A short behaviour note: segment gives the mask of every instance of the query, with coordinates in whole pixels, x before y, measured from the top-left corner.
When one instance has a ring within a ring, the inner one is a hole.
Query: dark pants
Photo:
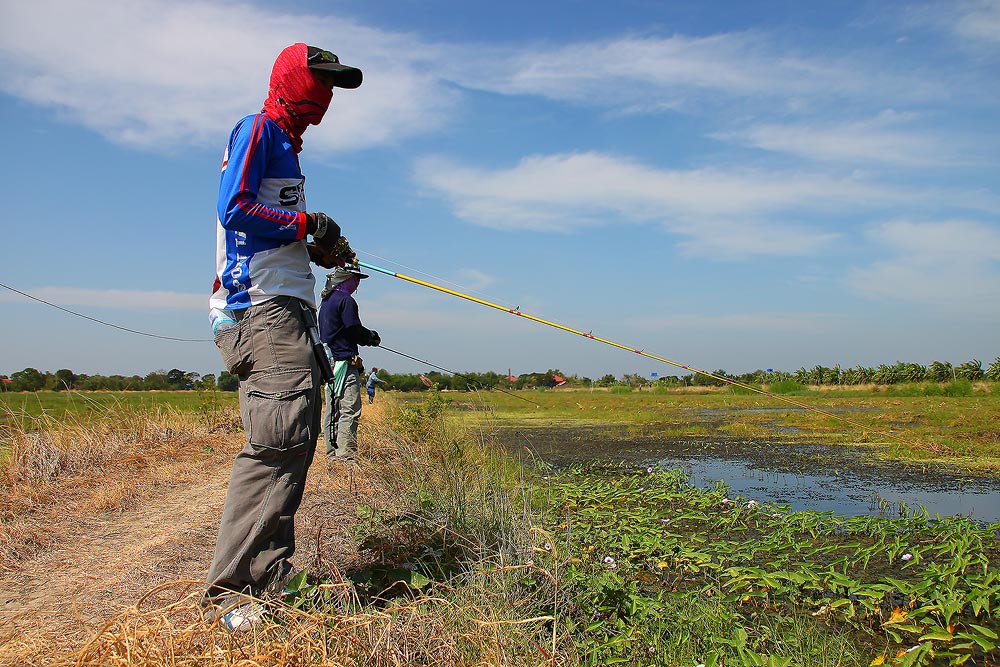
[[[235,459],[219,529],[214,559],[206,578],[210,586],[206,597],[211,600],[229,590],[260,594],[292,569],[288,562],[295,550],[294,515],[301,502],[307,472],[314,455],[321,415],[321,379],[306,333],[301,301],[287,297],[279,297],[246,309],[237,315],[238,325],[219,332],[215,339],[228,370],[239,377],[240,410],[248,442]]]

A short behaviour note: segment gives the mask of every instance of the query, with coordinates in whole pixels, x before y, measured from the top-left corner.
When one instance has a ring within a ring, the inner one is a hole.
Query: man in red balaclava
[[[251,114],[236,123],[223,158],[217,213],[217,271],[209,308],[213,332],[227,371],[239,378],[239,402],[247,443],[234,462],[205,597],[206,617],[234,630],[244,630],[264,615],[264,608],[246,597],[280,592],[294,572],[289,560],[294,552],[294,514],[299,506],[320,429],[323,375],[314,347],[322,347],[310,335],[315,332],[315,289],[310,260],[328,268],[343,266],[354,257],[337,223],[323,212],[307,213],[303,177],[298,158],[305,129],[322,121],[331,101],[333,87],[352,89],[362,85],[361,70],[341,64],[335,54],[299,42],[284,49],[273,64],[268,95],[261,113]]]

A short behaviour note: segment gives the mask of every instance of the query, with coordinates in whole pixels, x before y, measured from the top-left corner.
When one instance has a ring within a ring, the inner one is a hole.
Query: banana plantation
[[[857,366],[844,369],[837,365],[830,368],[818,365],[810,369],[803,367],[793,372],[757,370],[751,373],[730,376],[720,369],[712,374],[731,378],[747,384],[774,384],[782,382],[794,382],[804,385],[863,385],[867,384],[888,385],[927,382],[952,382],[956,380],[979,381],[1000,381],[1000,356],[984,369],[981,361],[974,359],[956,366],[949,362],[935,361],[928,366],[917,363],[899,361],[892,365],[882,364],[876,367]],[[720,385],[724,383],[712,378],[695,375],[686,383],[697,385]]]

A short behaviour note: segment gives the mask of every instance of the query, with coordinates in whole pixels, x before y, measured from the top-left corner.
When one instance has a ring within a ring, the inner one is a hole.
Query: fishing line
[[[364,262],[358,261],[358,266],[454,296],[570,333],[615,347],[741,388],[862,429],[867,430],[895,441],[905,443],[903,438],[848,418],[806,404],[781,395],[776,394],[721,376],[619,343],[529,314],[520,311],[519,307],[509,308],[425,281]],[[0,282],[0,287],[75,316],[126,332],[158,339],[182,342],[213,342],[212,339],[195,339],[166,336],[133,329],[98,319],[55,304]],[[432,366],[466,379],[472,378],[386,347],[380,346],[388,351]],[[533,404],[533,402],[501,389],[501,392]]]
[[[461,378],[463,378],[470,382],[470,387],[476,387],[476,380],[471,377],[434,364],[428,361],[417,358],[385,346],[380,343],[378,348],[418,362],[423,363]],[[531,404],[537,408],[542,407],[533,402],[518,395],[504,390],[500,388],[494,388],[495,390]]]
[[[721,376],[619,343],[596,336],[591,332],[585,332],[519,311],[519,307],[509,308],[425,281],[370,264],[358,261],[358,266],[454,296],[567,332],[571,333],[652,359],[744,389],[754,393],[760,394],[862,429],[867,430],[895,441],[905,443],[903,438],[859,422],[762,389]]]
[[[104,321],[66,308],[50,302],[2,283],[0,283],[0,287],[7,289],[28,298],[73,315],[85,319],[110,327],[131,333],[159,339],[186,342],[213,342],[212,339],[194,339],[165,336],[133,329]]]
[[[438,281],[455,286],[455,287],[474,294],[479,294],[485,297],[494,298],[488,295],[481,291],[466,287],[456,282],[421,270],[413,267],[408,266],[388,258],[383,257],[365,250],[353,249],[357,251],[375,258],[379,260],[393,264],[402,268]]]
[[[191,339],[166,336],[137,330],[104,321],[69,309],[50,302],[0,282],[0,286],[20,295],[81,318],[88,320],[110,327],[127,332],[159,339],[186,342],[213,342],[213,339]],[[472,387],[476,385],[475,379],[468,376],[437,365],[425,360],[419,359],[380,344],[379,348],[393,353],[428,365],[469,381]],[[541,407],[529,400],[501,389],[496,389],[501,392],[534,405],[536,408]]]

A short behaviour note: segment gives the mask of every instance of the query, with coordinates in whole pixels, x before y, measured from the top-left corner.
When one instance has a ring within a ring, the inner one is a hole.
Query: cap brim
[[[362,279],[371,277],[369,275],[364,273],[357,269],[344,268],[340,268],[335,270],[335,272],[339,271],[347,274],[347,277],[357,277]]]
[[[322,62],[313,65],[309,65],[309,69],[328,71],[334,74],[334,86],[347,89],[356,89],[362,84],[363,78],[362,70],[339,63]]]

